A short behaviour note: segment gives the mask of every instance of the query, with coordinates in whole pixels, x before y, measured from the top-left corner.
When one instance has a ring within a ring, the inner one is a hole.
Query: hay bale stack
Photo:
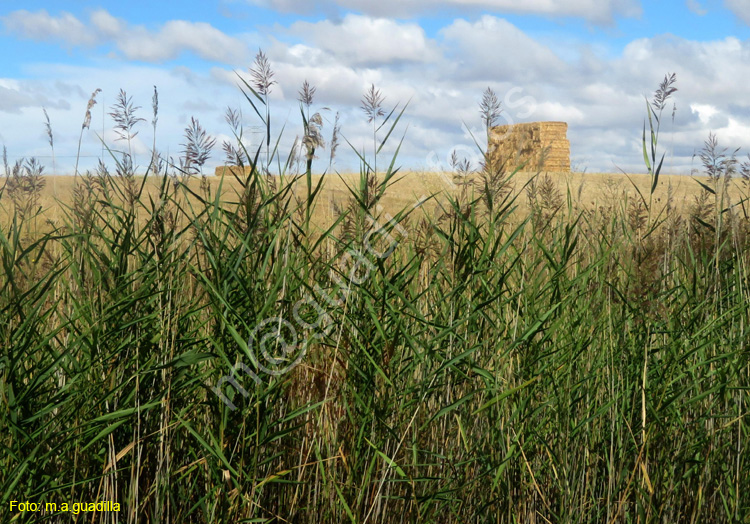
[[[567,130],[567,122],[534,122],[492,127],[490,134],[488,148],[489,157],[494,166],[505,165],[505,170],[514,170],[519,167],[524,171],[570,172],[570,146],[566,136]]]

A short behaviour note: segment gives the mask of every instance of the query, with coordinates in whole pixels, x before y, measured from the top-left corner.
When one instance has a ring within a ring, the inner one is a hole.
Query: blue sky
[[[196,116],[218,143],[209,167],[223,163],[220,144],[232,137],[223,117],[226,106],[241,108],[247,129],[259,124],[237,88],[235,71],[246,77],[259,47],[271,60],[278,83],[270,94],[275,123],[286,125],[281,147],[290,148],[301,129],[296,91],[305,78],[318,87],[314,110],[322,111],[325,137],[330,135],[335,112],[340,113],[343,134],[358,148],[367,144],[369,130],[358,101],[371,83],[385,94],[387,107],[410,100],[401,130],[408,128],[400,159],[404,167],[429,170],[445,167],[454,149],[477,161],[469,132],[482,133],[477,106],[485,87],[492,87],[504,103],[504,121],[567,120],[574,166],[590,171],[643,170],[638,141],[645,111],[644,95],[650,95],[667,72],[678,73],[677,114],[665,131],[665,144],[671,144],[669,171],[688,172],[696,166],[692,156],[711,130],[725,146],[750,148],[750,107],[745,88],[750,77],[750,0],[674,0],[645,3],[637,0],[526,0],[410,0],[325,0],[312,3],[295,0],[229,0],[171,3],[136,0],[129,2],[98,1],[60,2],[31,0],[0,3],[0,143],[7,147],[10,160],[37,155],[49,166],[51,157],[43,126],[43,108],[47,108],[54,132],[58,171],[70,171],[88,98],[96,87],[103,89],[83,140],[84,166],[89,167],[101,153],[100,135],[115,148],[118,144],[108,112],[120,88],[141,108],[138,116],[144,117],[134,148],[137,162],[147,159],[152,142],[151,95],[155,84],[161,96],[156,148],[165,155],[178,156],[184,127]],[[357,168],[355,154],[340,147],[335,166],[342,171]],[[320,170],[329,163],[319,158]]]

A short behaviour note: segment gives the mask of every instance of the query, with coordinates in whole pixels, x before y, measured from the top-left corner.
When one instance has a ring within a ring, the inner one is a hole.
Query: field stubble
[[[555,191],[565,199],[569,192],[576,209],[610,214],[631,202],[638,202],[638,190],[644,195],[649,193],[651,178],[648,174],[602,173],[544,173],[517,172],[508,185],[515,190],[523,189],[531,179],[549,176]],[[473,173],[462,179],[454,179],[454,173],[407,172],[396,174],[398,181],[390,185],[379,203],[388,214],[393,214],[415,203],[420,198],[435,196],[425,207],[425,212],[434,214],[441,205],[447,205],[446,197],[457,195],[462,189],[454,182],[469,181],[476,197],[480,194],[479,175]],[[325,178],[314,214],[313,224],[322,229],[328,228],[336,219],[336,207],[344,204],[350,196],[348,188],[357,186],[359,175],[354,173],[330,173],[311,177],[316,186],[321,176]],[[705,191],[695,180],[706,183],[706,176],[661,175],[661,182],[654,192],[655,206],[671,201],[672,212],[687,218],[692,207]],[[73,205],[73,189],[80,177],[47,175],[38,202],[43,211],[36,220],[42,225],[48,220],[54,225],[62,225],[63,207]],[[215,175],[204,178],[214,195],[222,187],[221,200],[236,202],[242,185],[224,168],[218,168]],[[741,179],[731,180],[727,189],[728,203],[739,203],[745,196]],[[160,178],[151,176],[145,185],[144,204],[151,198],[158,198]],[[516,202],[518,209],[515,219],[527,218],[530,209],[530,196],[525,191]],[[6,197],[4,205],[0,206],[0,221],[9,222],[14,209]],[[195,175],[186,184],[194,193],[200,190],[201,178]],[[294,193],[299,196],[304,192],[304,180],[300,178],[293,188]],[[112,178],[115,184],[119,183],[117,178]]]

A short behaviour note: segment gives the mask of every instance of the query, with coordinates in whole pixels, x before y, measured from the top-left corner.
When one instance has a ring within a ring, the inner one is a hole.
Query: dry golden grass
[[[636,186],[647,199],[652,179],[645,174],[571,173],[549,173],[550,177],[557,182],[557,188],[564,199],[570,194],[574,203],[580,208],[593,210],[610,207],[617,210],[624,202],[638,198]],[[411,206],[425,196],[438,195],[424,208],[430,212],[441,202],[440,196],[460,191],[452,182],[452,174],[406,172],[396,176],[381,202],[387,212],[394,213]],[[336,212],[334,204],[342,205],[350,196],[347,187],[356,188],[359,174],[328,174],[325,179],[314,216],[314,222],[321,227],[327,226],[334,220]],[[64,213],[63,206],[71,204],[76,180],[73,176],[46,176],[46,184],[39,199],[43,212],[39,220],[59,226],[63,224]],[[673,208],[685,210],[691,205],[703,190],[693,177],[680,175],[662,175],[652,200],[656,209],[662,208],[671,194]],[[226,176],[222,185],[222,200],[234,201],[240,185],[234,177]],[[12,205],[6,193],[0,201],[0,223],[6,223],[12,213]],[[536,173],[517,173],[509,185],[518,192]],[[731,203],[736,203],[744,196],[744,190],[736,181],[731,181],[728,192]],[[146,195],[157,196],[160,178],[153,177],[147,183]],[[222,182],[220,176],[207,177],[214,195]],[[528,199],[522,194],[518,201],[520,214],[528,211]],[[190,189],[197,193],[201,191],[199,178],[192,178],[189,184]],[[303,176],[295,187],[295,192],[301,196],[305,190],[305,181]],[[317,184],[321,175],[314,175],[312,183]],[[478,190],[475,185],[472,190],[478,197]],[[477,180],[477,175],[469,175],[470,179]],[[700,181],[706,183],[707,179],[701,176]]]

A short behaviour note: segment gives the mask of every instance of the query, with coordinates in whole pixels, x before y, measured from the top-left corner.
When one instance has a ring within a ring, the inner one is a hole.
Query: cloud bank
[[[414,170],[446,167],[452,150],[475,151],[472,133],[481,140],[482,128],[477,105],[486,86],[494,88],[504,105],[500,123],[558,119],[568,122],[573,164],[589,171],[644,171],[640,140],[647,100],[667,72],[677,72],[679,90],[665,114],[662,143],[669,146],[667,171],[687,173],[695,166],[693,154],[712,130],[723,145],[750,150],[750,108],[745,87],[750,81],[750,43],[734,37],[702,42],[666,35],[631,40],[620,52],[612,53],[581,41],[557,45],[522,30],[503,17],[490,14],[453,19],[429,36],[418,23],[368,14],[348,14],[337,20],[299,21],[276,27],[264,46],[278,81],[271,94],[274,133],[287,126],[280,148],[286,152],[301,130],[297,92],[305,79],[317,87],[315,108],[322,111],[328,136],[336,113],[340,113],[343,134],[359,150],[371,141],[371,130],[360,108],[362,95],[373,83],[386,97],[386,108],[409,102],[400,130],[407,128],[399,163]],[[98,86],[103,89],[86,144],[93,158],[102,149],[93,129],[106,134],[112,125],[106,114],[120,87],[132,95],[136,104],[149,108],[154,84],[161,94],[158,140],[160,150],[177,157],[188,120],[195,115],[213,136],[231,135],[222,115],[227,106],[241,108],[248,131],[261,124],[237,87],[239,73],[250,82],[248,70],[255,52],[240,35],[228,34],[206,23],[172,20],[153,28],[133,25],[102,10],[93,11],[85,21],[67,13],[56,14],[18,10],[2,18],[6,30],[21,38],[84,49],[98,57],[95,63],[77,66],[46,64],[28,65],[26,79],[0,78],[0,132],[12,155],[46,155],[41,108],[47,107],[58,137],[55,150],[74,151],[88,95]],[[523,9],[574,12],[599,9],[593,20],[619,12],[634,13],[637,7],[628,2],[605,2],[598,8],[591,2],[558,3],[538,0]],[[342,170],[357,169],[357,155],[340,147],[337,165]],[[209,66],[197,69],[183,64],[182,57],[188,53],[207,61]],[[149,142],[147,125],[142,127],[140,151],[147,152]],[[368,11],[353,0],[336,5]],[[217,147],[212,162],[223,161]],[[728,7],[742,7],[743,1],[735,0]],[[485,2],[500,9],[506,2]],[[296,9],[292,2],[274,7]],[[419,11],[419,1],[409,9]]]

